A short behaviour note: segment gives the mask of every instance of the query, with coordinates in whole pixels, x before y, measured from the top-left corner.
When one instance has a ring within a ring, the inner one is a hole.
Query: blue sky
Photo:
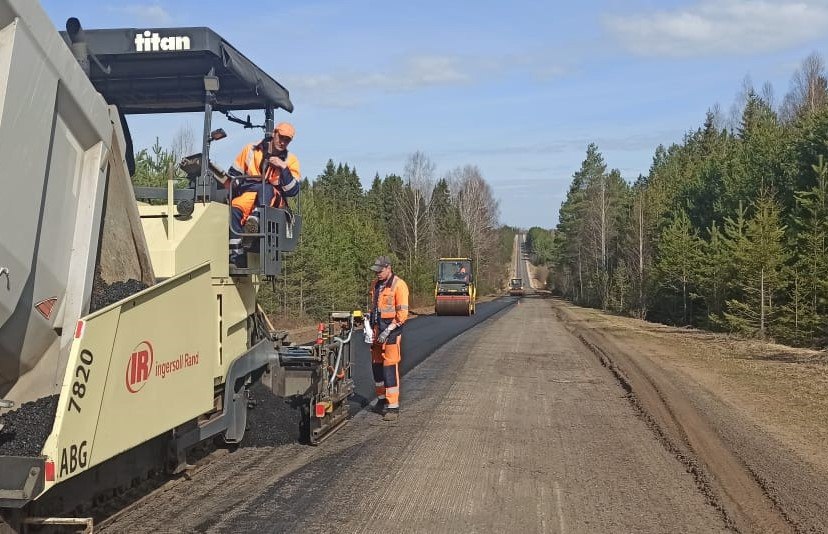
[[[561,201],[590,141],[597,143],[609,166],[631,181],[648,170],[656,145],[680,141],[685,132],[700,126],[709,107],[718,103],[726,119],[746,76],[759,88],[769,81],[779,103],[787,92],[793,72],[810,52],[824,53],[828,44],[828,0],[765,1],[747,0],[584,0],[580,2],[521,1],[391,2],[364,0],[284,2],[270,12],[246,3],[204,1],[121,2],[45,0],[41,3],[57,27],[63,30],[67,17],[77,16],[85,28],[208,26],[288,88],[296,111],[276,115],[295,124],[298,134],[290,148],[300,157],[304,176],[314,180],[329,158],[355,167],[367,187],[375,174],[402,173],[407,156],[420,149],[436,163],[436,179],[457,166],[477,164],[499,200],[502,223],[525,227],[554,227]],[[151,145],[157,136],[167,146],[180,128],[190,128],[200,137],[201,117],[176,115],[145,117],[130,121],[136,149]],[[254,140],[255,134],[227,124],[229,138],[214,145],[212,158],[227,167],[242,144]]]

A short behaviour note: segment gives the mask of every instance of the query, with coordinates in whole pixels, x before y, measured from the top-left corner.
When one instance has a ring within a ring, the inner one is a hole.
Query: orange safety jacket
[[[280,174],[269,165],[265,173],[266,178],[273,188],[274,193],[270,206],[283,208],[286,204],[285,197],[295,196],[299,191],[299,182],[301,178],[299,160],[293,153],[286,153],[286,160],[289,173]],[[252,143],[245,146],[237,156],[230,170],[230,174],[260,177],[264,156],[261,143],[256,144]],[[242,225],[255,208],[257,195],[261,187],[261,182],[257,180],[249,183],[240,191],[233,191],[238,194],[231,202],[232,206],[238,208],[242,211]],[[230,181],[228,181],[226,186],[230,188]]]
[[[394,274],[389,282],[372,281],[369,288],[371,312],[370,316],[371,324],[381,332],[392,322],[396,323],[397,328],[392,334],[393,338],[399,331],[399,327],[405,323],[408,317],[409,309],[409,289],[405,281]],[[377,286],[381,286],[379,296],[375,295]],[[389,342],[393,342],[392,338]]]

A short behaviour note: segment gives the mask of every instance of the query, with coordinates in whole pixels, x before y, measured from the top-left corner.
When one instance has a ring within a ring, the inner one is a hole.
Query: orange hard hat
[[[295,130],[294,126],[286,122],[282,122],[277,125],[274,131],[274,135],[278,134],[279,135],[293,139],[295,135]]]

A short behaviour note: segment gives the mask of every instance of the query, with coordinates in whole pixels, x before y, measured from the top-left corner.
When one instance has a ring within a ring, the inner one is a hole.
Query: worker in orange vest
[[[396,421],[399,416],[400,377],[399,366],[401,359],[401,329],[408,317],[409,307],[409,290],[406,282],[392,272],[392,261],[386,256],[379,256],[370,269],[376,273],[376,279],[369,286],[370,302],[369,321],[374,333],[374,340],[371,346],[372,366],[377,398],[374,411],[383,415],[384,421]]]
[[[234,178],[232,186],[230,247],[230,260],[238,267],[246,267],[246,256],[242,233],[258,233],[259,225],[258,206],[285,207],[285,198],[295,196],[300,190],[299,182],[301,178],[299,159],[292,153],[288,153],[287,147],[295,136],[295,129],[290,123],[282,122],[275,127],[269,147],[265,142],[247,144],[241,151],[236,158],[228,173]],[[266,178],[269,185],[262,187],[262,175]]]

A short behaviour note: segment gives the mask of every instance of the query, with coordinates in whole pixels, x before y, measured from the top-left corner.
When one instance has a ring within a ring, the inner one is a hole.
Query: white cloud
[[[470,74],[464,71],[459,58],[444,56],[419,56],[407,58],[399,67],[380,72],[369,73],[365,72],[349,71],[331,74],[285,77],[286,84],[292,88],[312,93],[324,101],[334,101],[330,97],[337,94],[350,94],[372,90],[390,93],[408,92],[427,87],[454,85],[468,83],[471,79]]]
[[[398,93],[408,93],[430,88],[472,84],[484,79],[491,80],[509,71],[524,70],[531,72],[544,81],[564,75],[568,71],[562,67],[553,65],[546,59],[518,58],[505,56],[498,58],[474,58],[446,55],[410,56],[387,68],[373,72],[343,71],[327,74],[315,74],[282,77],[285,84],[298,94],[303,94],[319,105],[337,108],[350,108],[359,106],[362,98],[369,92]]]
[[[676,130],[662,130],[639,134],[627,134],[629,135],[587,137],[575,136],[569,138],[509,145],[486,147],[445,148],[434,152],[439,157],[478,157],[482,155],[541,155],[575,153],[584,153],[589,143],[595,143],[602,152],[612,151],[629,152],[652,151],[660,144],[669,144],[672,140],[679,139],[683,132]]]
[[[542,81],[550,81],[564,77],[571,73],[570,69],[561,65],[549,64],[540,64],[533,70],[537,78]]]
[[[134,17],[135,21],[155,26],[164,26],[172,23],[172,17],[162,6],[155,4],[129,4],[110,8],[109,11],[125,14]]]
[[[538,183],[496,183],[491,186],[495,191],[502,192],[512,192],[533,191],[538,189]]]
[[[604,18],[604,25],[632,52],[646,56],[677,57],[703,56],[717,54],[743,55],[777,50],[802,43],[825,34],[828,29],[828,5],[822,0],[775,1],[767,0],[701,0],[694,5],[681,9],[629,15],[609,15]]]

